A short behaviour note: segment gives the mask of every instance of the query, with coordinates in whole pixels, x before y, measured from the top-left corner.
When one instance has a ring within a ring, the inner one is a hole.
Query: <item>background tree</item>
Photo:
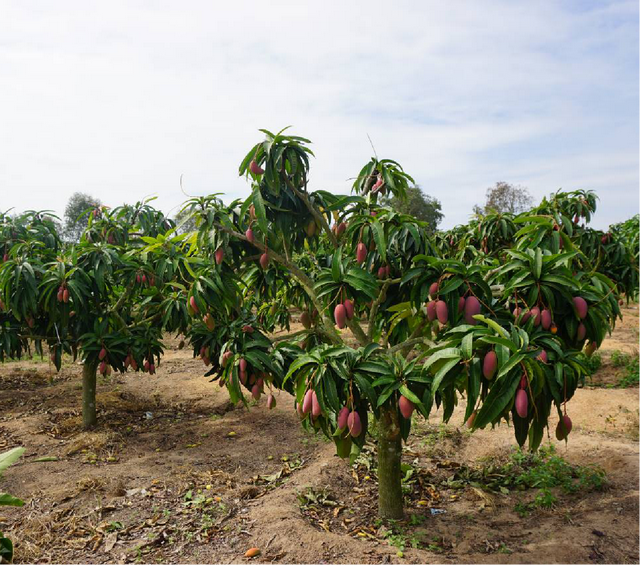
[[[491,213],[506,213],[517,214],[523,212],[532,206],[533,199],[527,188],[519,185],[515,185],[501,181],[494,186],[487,189],[486,196],[486,201],[484,207],[474,206],[474,213],[481,215],[487,215]]]
[[[101,205],[101,201],[94,197],[85,193],[76,192],[70,197],[65,209],[64,218],[64,236],[69,241],[78,242],[83,232],[87,228],[89,221],[89,214],[85,213],[90,209],[95,209]]]
[[[382,204],[389,207],[398,212],[410,215],[428,224],[428,232],[431,234],[435,233],[438,225],[444,217],[441,211],[441,204],[439,200],[425,193],[419,186],[415,185],[407,188],[405,198],[391,194],[387,197],[382,199]]]

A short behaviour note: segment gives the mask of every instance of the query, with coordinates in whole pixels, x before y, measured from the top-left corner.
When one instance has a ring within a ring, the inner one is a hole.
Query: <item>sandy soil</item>
[[[454,484],[465,471],[508,459],[515,445],[511,428],[503,426],[470,434],[462,425],[462,414],[456,414],[446,427],[436,411],[427,422],[416,422],[403,459],[415,469],[406,499],[407,521],[396,525],[395,537],[376,520],[375,475],[368,467],[374,455],[368,448],[354,468],[335,456],[333,444],[300,428],[290,396],[278,392],[278,408],[268,411],[263,400],[249,410],[229,404],[226,393],[203,377],[203,366],[185,351],[169,350],[155,376],[123,375],[98,384],[99,428],[89,433],[80,429],[80,367],[69,363],[56,375],[46,363],[22,362],[0,366],[0,451],[22,444],[27,450],[21,461],[6,472],[1,488],[28,501],[23,508],[0,509],[0,527],[16,541],[16,562],[246,562],[244,554],[251,546],[261,549],[258,562],[559,563],[638,563],[638,389],[586,387],[567,405],[575,427],[567,445],[548,439],[571,464],[600,466],[608,473],[606,489],[557,495],[558,501],[550,510],[534,510],[523,517],[515,507],[534,499],[536,491],[491,492],[474,483]],[[625,318],[602,348],[604,367],[593,383],[613,382],[605,362],[612,351],[638,352],[638,309],[625,308]],[[398,538],[406,545],[402,556],[398,556]]]

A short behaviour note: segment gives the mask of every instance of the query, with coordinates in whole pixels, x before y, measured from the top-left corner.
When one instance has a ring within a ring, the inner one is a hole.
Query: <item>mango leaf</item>
[[[5,452],[0,454],[0,474],[19,459],[26,449],[22,447],[16,447]]]
[[[421,401],[417,395],[416,395],[411,391],[410,391],[406,385],[401,385],[399,389],[400,394],[409,400],[414,404],[416,405],[421,403]]]
[[[264,202],[258,185],[254,183],[253,190],[253,202],[259,227],[262,232],[265,236],[268,234],[268,224],[266,216],[266,212]]]
[[[514,373],[510,378],[497,381],[493,385],[484,401],[482,406],[474,420],[473,429],[483,428],[488,424],[496,420],[506,407],[512,400],[520,380],[520,376]]]
[[[9,494],[0,492],[0,506],[13,506],[20,507],[24,505],[24,501]]]
[[[436,395],[435,394],[440,384],[449,371],[458,364],[461,358],[457,357],[449,360],[440,368],[434,377],[431,385],[432,395]]]
[[[386,252],[387,252],[386,246],[387,248],[386,239],[384,233],[384,229],[381,223],[376,219],[374,219],[371,225],[372,227],[372,231],[376,246],[376,249],[380,255],[382,260],[386,262],[387,258]]]

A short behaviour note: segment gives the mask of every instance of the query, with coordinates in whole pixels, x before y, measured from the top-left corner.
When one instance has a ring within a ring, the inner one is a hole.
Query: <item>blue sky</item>
[[[0,14],[0,209],[55,209],[60,215],[71,192],[84,190],[113,206],[155,194],[159,208],[173,212],[185,198],[178,185],[183,173],[185,191],[193,196],[222,191],[232,198],[248,195],[248,184],[236,175],[238,164],[250,146],[260,139],[258,128],[276,129],[292,124],[296,133],[313,139],[316,156],[311,175],[312,187],[348,193],[352,178],[371,155],[370,135],[380,157],[396,158],[426,191],[442,202],[445,228],[467,221],[474,204],[483,202],[486,188],[501,180],[526,186],[537,200],[558,189],[596,189],[601,203],[593,225],[601,228],[639,212],[638,2],[461,1],[452,2],[134,2],[2,2]]]

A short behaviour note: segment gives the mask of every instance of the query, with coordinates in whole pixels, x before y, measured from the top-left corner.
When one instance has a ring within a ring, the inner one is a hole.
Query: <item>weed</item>
[[[611,359],[613,366],[622,369],[622,374],[617,386],[625,388],[639,385],[639,360],[638,355],[629,355],[616,350],[612,354]]]
[[[471,484],[507,495],[513,490],[538,490],[533,500],[527,503],[518,503],[514,509],[523,516],[536,509],[549,509],[554,507],[557,501],[557,497],[553,490],[559,490],[566,494],[570,494],[580,491],[602,490],[607,484],[605,472],[597,466],[590,465],[584,466],[571,465],[561,456],[556,454],[554,444],[548,444],[535,453],[526,452],[519,449],[512,452],[507,461],[501,464],[490,464],[477,469],[463,468],[447,481],[451,487],[460,488],[466,484]]]
[[[580,359],[585,366],[587,367],[589,374],[593,375],[602,365],[602,357],[599,352],[595,352],[589,357],[583,353],[580,355]]]
[[[629,360],[625,368],[625,374],[620,381],[619,385],[623,388],[627,388],[632,386],[636,386],[640,385],[640,360],[638,357],[634,357]]]
[[[409,532],[396,521],[387,521],[387,527],[380,530],[382,538],[386,540],[389,545],[396,548],[400,552],[404,552],[407,546],[416,549],[424,548],[430,551],[440,551],[441,549],[437,544],[425,544],[423,532]]]
[[[616,351],[613,351],[611,357],[611,361],[614,367],[621,367],[625,365],[626,363],[626,359],[627,355],[622,352],[618,350],[614,350]]]

